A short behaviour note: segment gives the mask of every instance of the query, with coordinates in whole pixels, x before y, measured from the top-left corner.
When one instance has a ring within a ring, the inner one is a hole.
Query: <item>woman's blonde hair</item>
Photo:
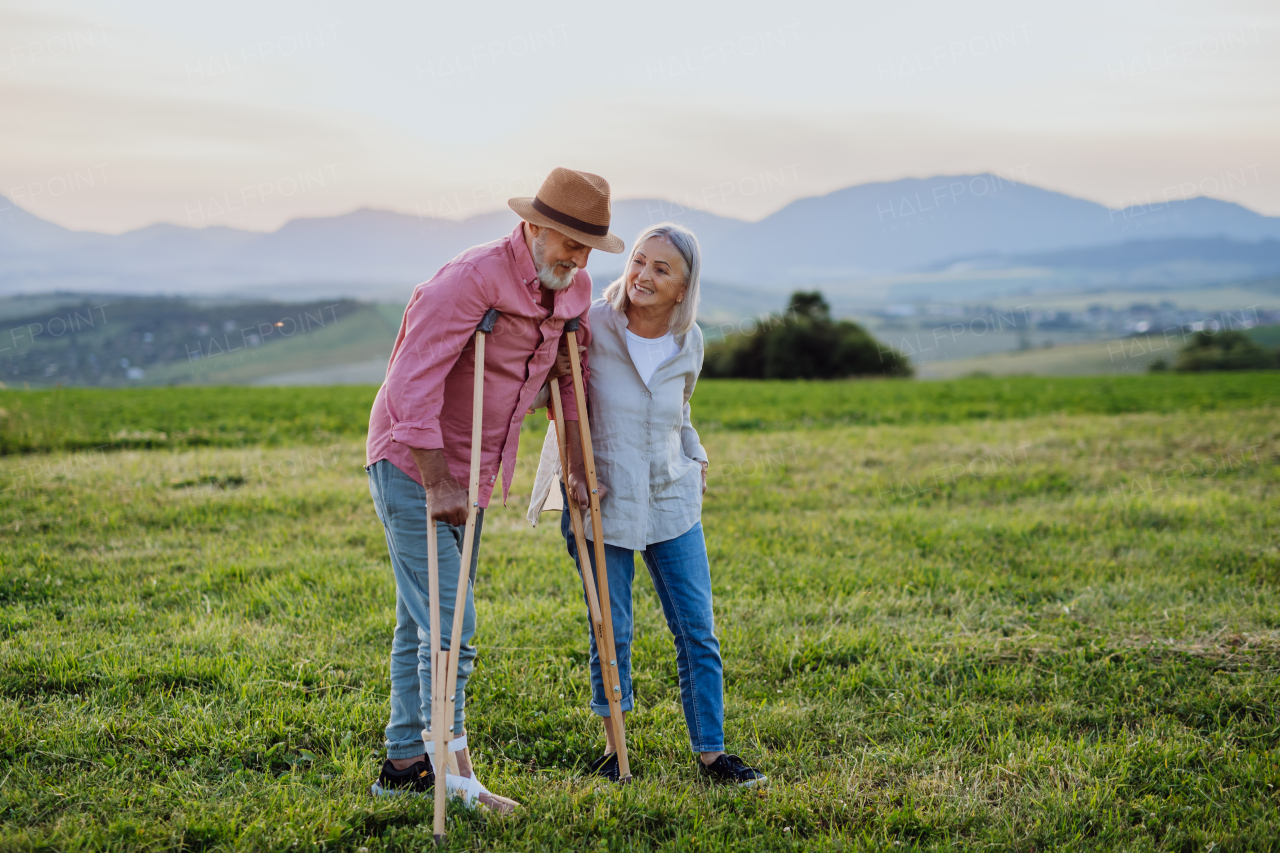
[[[681,335],[688,333],[695,324],[700,296],[699,282],[701,257],[700,245],[695,235],[687,229],[674,223],[665,222],[650,227],[642,231],[634,243],[621,276],[606,287],[602,295],[615,310],[624,313],[629,305],[625,280],[636,251],[650,238],[656,236],[665,238],[680,254],[685,264],[686,286],[685,296],[681,302],[677,303],[672,313],[669,328],[672,334]]]

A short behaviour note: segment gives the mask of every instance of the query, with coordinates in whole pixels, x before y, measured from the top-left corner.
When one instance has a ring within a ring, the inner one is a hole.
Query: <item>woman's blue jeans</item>
[[[655,587],[675,646],[681,699],[693,752],[716,752],[724,750],[723,670],[718,639],[715,635],[709,563],[700,521],[680,537],[652,544],[640,552]],[[634,551],[606,544],[605,549],[613,629],[623,712],[634,709],[631,673],[631,646],[633,627],[632,587],[634,575]],[[588,615],[593,712],[602,717],[610,715],[600,667],[600,657]],[[561,530],[581,577],[582,570],[567,508],[562,514]],[[589,539],[583,546],[589,551],[594,583],[595,555]]]

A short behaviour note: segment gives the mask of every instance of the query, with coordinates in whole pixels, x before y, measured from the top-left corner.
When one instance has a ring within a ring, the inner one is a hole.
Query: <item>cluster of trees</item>
[[[830,379],[859,376],[910,377],[914,371],[907,358],[879,342],[858,324],[848,321],[836,321],[831,316],[830,306],[819,291],[798,291],[793,293],[785,313],[764,318],[750,330],[731,334],[706,348],[703,372],[705,376],[727,378],[808,379]]]
[[[1215,332],[1200,331],[1193,334],[1190,340],[1179,351],[1173,366],[1174,371],[1260,370],[1280,368],[1280,349],[1270,350],[1255,342],[1242,332],[1229,330]],[[1163,358],[1152,364],[1151,369],[1157,371],[1167,370],[1168,366]]]

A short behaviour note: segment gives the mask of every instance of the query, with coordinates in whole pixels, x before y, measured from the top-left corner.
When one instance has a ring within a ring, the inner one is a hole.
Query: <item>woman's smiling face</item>
[[[633,252],[626,278],[628,300],[633,306],[649,311],[670,313],[684,296],[687,289],[687,277],[684,261],[679,252],[665,236],[653,235]]]

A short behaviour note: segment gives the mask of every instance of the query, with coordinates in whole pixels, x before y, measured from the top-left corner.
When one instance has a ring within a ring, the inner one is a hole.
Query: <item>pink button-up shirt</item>
[[[502,314],[486,343],[480,491],[480,506],[488,506],[501,462],[504,504],[512,481],[522,419],[544,383],[554,361],[565,321],[580,316],[579,345],[590,344],[587,313],[591,298],[591,278],[585,270],[579,270],[571,286],[555,293],[550,315],[541,305],[542,289],[520,224],[506,237],[468,250],[447,263],[428,281],[417,286],[407,308],[391,355],[387,376],[373,404],[367,443],[367,465],[385,459],[421,484],[421,476],[410,448],[443,449],[452,476],[464,487],[469,481],[475,357],[474,331],[489,308],[497,308]],[[578,418],[571,380],[567,375],[560,380],[567,419]]]

